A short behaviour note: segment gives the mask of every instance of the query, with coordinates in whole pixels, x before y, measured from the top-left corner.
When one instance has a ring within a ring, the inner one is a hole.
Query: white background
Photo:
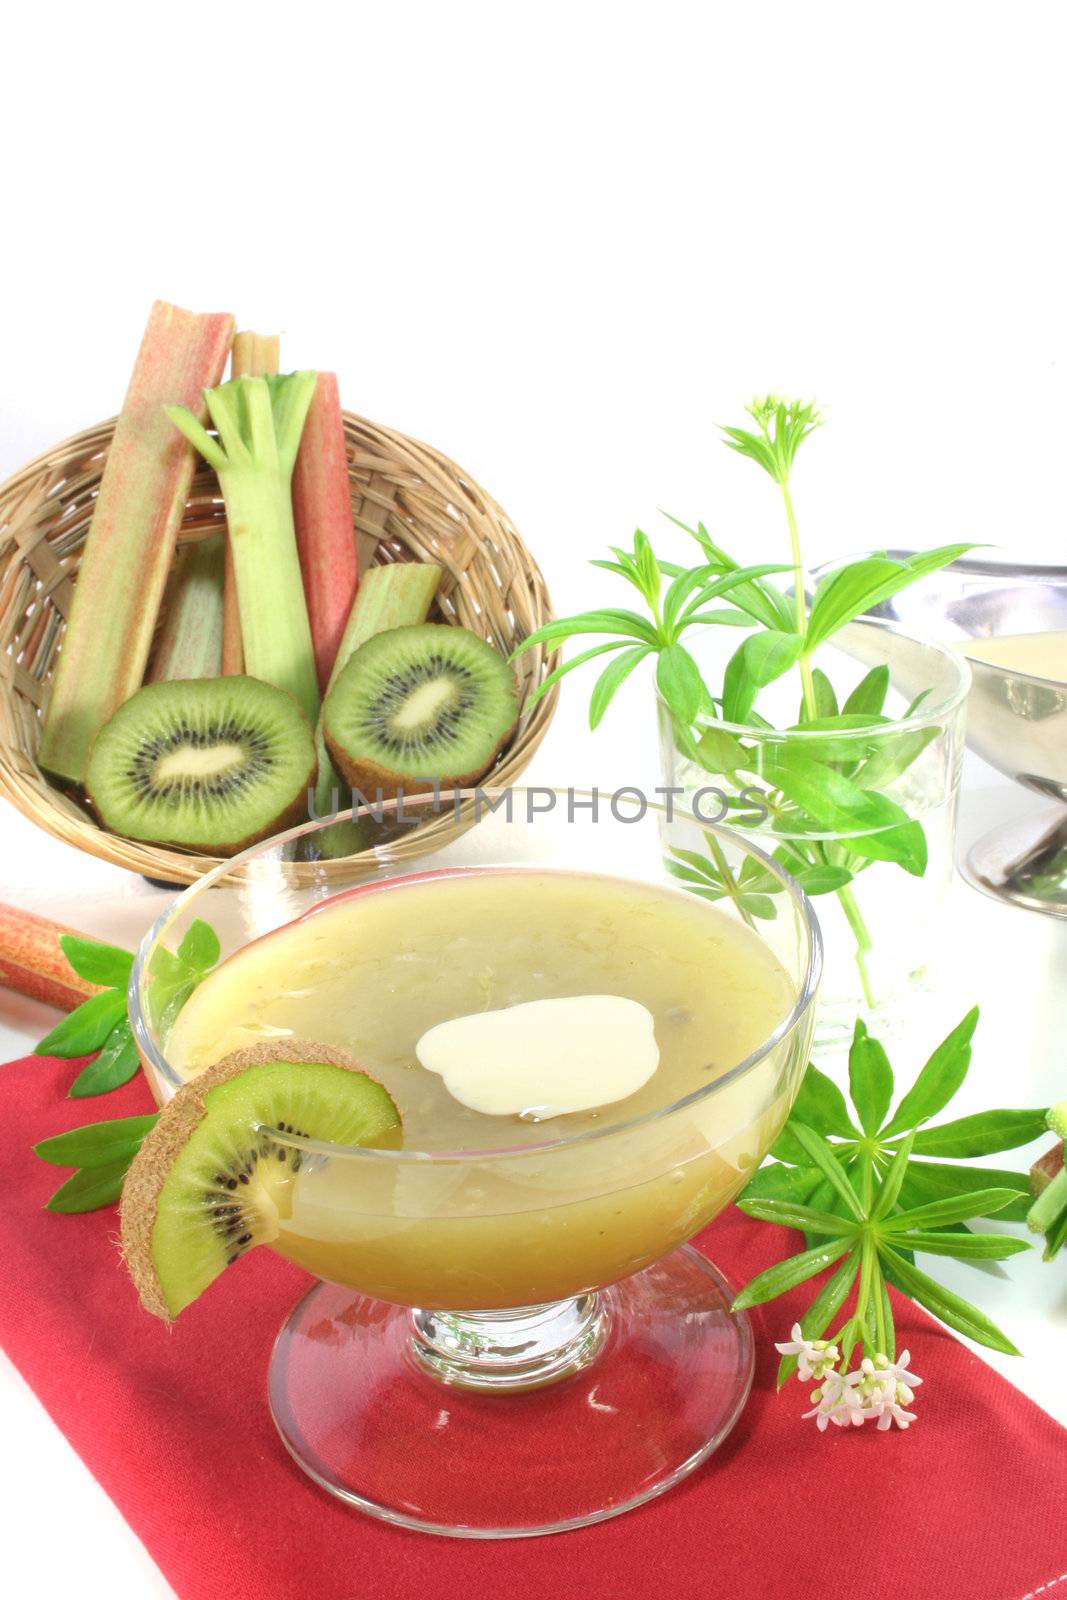
[[[236,312],[241,325],[283,333],[284,364],[335,367],[346,406],[433,442],[467,466],[506,507],[544,568],[559,611],[606,599],[605,577],[583,563],[666,507],[702,517],[734,548],[767,559],[782,537],[775,501],[760,473],[715,442],[714,423],[739,420],[743,399],[768,385],[820,397],[832,423],[807,449],[794,484],[803,535],[813,559],[851,549],[975,539],[1062,562],[1065,424],[1063,11],[1054,4],[733,5],[418,4],[25,7],[5,36],[1,477],[47,445],[117,410],[151,299]],[[147,1596],[171,1591],[11,1369],[0,1370],[0,1493],[5,1525],[0,1595]],[[987,1008],[968,1105],[1039,1103],[1065,1093],[1061,1014],[1052,1007],[1067,971],[1067,927],[993,906],[960,885],[952,985]],[[0,817],[0,894],[130,944],[138,939],[157,902],[141,882],[53,843],[7,810]],[[1065,1275],[1032,1259],[1013,1267],[1010,1284],[960,1269],[951,1281],[1008,1326],[1029,1355],[1013,1376],[1064,1418]],[[590,738],[576,682],[530,776],[555,783],[649,782],[654,769],[649,697],[635,684],[601,733]],[[0,996],[0,1058],[17,1052],[47,1025],[44,1011]],[[971,833],[1012,797],[971,766],[963,822]]]

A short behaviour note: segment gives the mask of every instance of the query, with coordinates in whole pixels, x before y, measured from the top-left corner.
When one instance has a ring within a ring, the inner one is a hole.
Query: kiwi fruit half
[[[233,1053],[185,1084],[165,1107],[128,1168],[121,1199],[121,1246],[144,1307],[170,1322],[245,1252],[278,1236],[280,1218],[287,1216],[304,1153],[272,1136],[272,1131],[344,1145],[397,1145],[401,1120],[389,1093],[351,1058],[329,1047],[290,1039],[266,1042]]]
[[[126,837],[227,855],[307,817],[307,789],[315,781],[316,761],[313,732],[296,699],[286,691],[244,675],[147,684],[119,708],[96,737],[85,782],[92,803],[107,828]]]
[[[426,792],[438,781],[444,788],[460,788],[481,778],[517,724],[518,692],[514,670],[492,646],[463,628],[429,623],[397,628],[375,635],[355,651],[327,695],[323,710],[325,744],[345,781],[372,799],[379,789],[385,797]]]

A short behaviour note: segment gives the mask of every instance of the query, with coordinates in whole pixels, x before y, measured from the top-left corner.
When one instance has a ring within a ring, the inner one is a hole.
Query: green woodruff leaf
[[[132,1079],[141,1063],[127,1015],[127,987],[134,959],[131,953],[111,945],[74,936],[62,936],[61,943],[71,967],[88,981],[108,986],[71,1012],[36,1045],[35,1054],[71,1058],[98,1052],[73,1080],[68,1093],[77,1098],[109,1093]],[[155,1119],[154,1115],[95,1123],[39,1142],[34,1148],[38,1157],[55,1165],[79,1168],[50,1198],[46,1209],[67,1213],[84,1212],[110,1204],[118,1199],[127,1167]],[[156,976],[163,994],[160,1015],[170,1018],[221,957],[218,935],[210,925],[199,918],[190,924],[175,953],[159,948]]]
[[[977,1262],[1005,1259],[1029,1247],[1026,1240],[1006,1233],[975,1232],[965,1225],[976,1219],[999,1215],[1017,1221],[1027,1214],[1028,1175],[923,1159],[929,1155],[975,1156],[1016,1147],[1039,1137],[1046,1126],[1045,1110],[992,1110],[929,1127],[928,1120],[946,1108],[966,1077],[979,1012],[975,1007],[935,1049],[893,1111],[894,1076],[886,1051],[858,1020],[847,1062],[851,1107],[836,1082],[810,1065],[789,1117],[771,1152],[775,1159],[755,1173],[736,1204],[746,1215],[802,1231],[810,1247],[758,1275],[736,1297],[736,1308],[764,1303],[838,1264],[799,1322],[805,1339],[821,1339],[855,1289],[855,1310],[833,1337],[847,1353],[858,1342],[872,1359],[880,1349],[891,1360],[896,1341],[887,1281],[914,1298],[949,1327],[990,1348],[1018,1354],[1012,1341],[983,1314],[923,1272],[913,1262],[917,1253]],[[796,1357],[786,1356],[779,1369],[779,1386],[796,1370]]]
[[[210,924],[201,919],[196,919],[191,924],[178,946],[177,959],[203,975],[219,961],[221,948],[218,936]]]
[[[126,999],[124,990],[109,989],[91,997],[71,1012],[36,1045],[34,1054],[72,1058],[100,1049],[125,1013]]]
[[[63,934],[59,941],[67,960],[76,973],[89,982],[106,987],[120,987],[125,985],[128,981],[134,958],[130,952],[111,945],[71,935]]]
[[[117,1202],[121,1195],[122,1187],[132,1154],[128,1157],[108,1165],[79,1170],[55,1191],[46,1204],[45,1209],[62,1214],[76,1214],[94,1210]]]
[[[129,1151],[136,1150],[158,1118],[155,1113],[109,1120],[83,1126],[41,1141],[33,1147],[35,1152],[42,1160],[63,1167],[94,1167],[114,1163]]]
[[[109,1092],[128,1082],[139,1069],[140,1060],[128,1020],[124,1017],[112,1031],[98,1055],[74,1080],[68,1092],[73,1097],[84,1097]]]

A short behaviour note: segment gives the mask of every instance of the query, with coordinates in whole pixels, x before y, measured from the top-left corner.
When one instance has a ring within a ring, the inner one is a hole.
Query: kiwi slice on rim
[[[280,1219],[287,1214],[304,1154],[272,1136],[273,1131],[345,1145],[396,1146],[401,1120],[389,1093],[348,1056],[327,1046],[292,1039],[267,1042],[235,1052],[186,1083],[165,1107],[129,1167],[121,1198],[121,1246],[144,1308],[170,1322],[245,1252],[278,1236]]]
[[[355,651],[327,695],[323,710],[324,737],[331,756],[345,780],[371,798],[378,789],[385,797],[429,791],[436,781],[446,788],[464,787],[481,777],[518,723],[517,680],[509,663],[489,644],[464,628],[430,623],[395,628],[373,636]]]
[[[97,813],[111,832],[155,843],[180,845],[226,856],[307,817],[307,792],[317,769],[313,732],[296,699],[286,691],[246,676],[149,683],[121,705],[97,736],[89,762],[86,787]]]

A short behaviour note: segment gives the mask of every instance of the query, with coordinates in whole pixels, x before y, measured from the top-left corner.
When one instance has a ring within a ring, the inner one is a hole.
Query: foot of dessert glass
[[[289,1453],[322,1488],[367,1513],[410,1529],[470,1538],[520,1537],[566,1531],[625,1512],[671,1488],[705,1460],[730,1431],[743,1408],[753,1378],[753,1339],[748,1317],[729,1311],[734,1291],[711,1262],[688,1245],[618,1285],[551,1306],[478,1314],[425,1313],[392,1306],[322,1282],[298,1306],[279,1335],[269,1370],[269,1399],[275,1423]]]

